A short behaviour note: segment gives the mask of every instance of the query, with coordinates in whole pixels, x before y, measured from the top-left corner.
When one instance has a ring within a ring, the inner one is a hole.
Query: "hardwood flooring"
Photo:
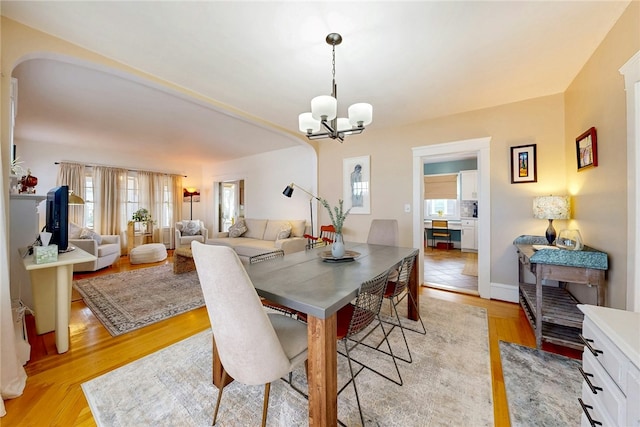
[[[82,383],[204,330],[209,327],[209,320],[204,307],[117,337],[112,337],[81,300],[75,297],[71,305],[70,334],[70,351],[60,355],[56,353],[54,333],[36,335],[33,317],[27,316],[29,339],[32,348],[31,359],[25,367],[28,377],[26,387],[22,396],[4,402],[8,414],[0,420],[2,427],[21,426],[96,426],[81,388]],[[495,426],[509,426],[509,418],[498,345],[499,339],[533,347],[536,340],[519,305],[505,302],[485,300],[475,296],[422,287],[421,295],[486,308],[488,316],[495,422]],[[126,257],[122,257],[116,265],[96,273],[74,275],[77,279],[173,262],[171,250],[168,259],[159,263],[140,265],[131,265]],[[579,358],[578,351],[556,347],[544,349]]]
[[[463,274],[463,269],[468,261],[477,263],[478,253],[470,252],[463,252],[459,249],[436,249],[432,247],[425,248],[424,265],[424,284],[429,287],[440,289],[466,293],[478,296],[478,277]]]

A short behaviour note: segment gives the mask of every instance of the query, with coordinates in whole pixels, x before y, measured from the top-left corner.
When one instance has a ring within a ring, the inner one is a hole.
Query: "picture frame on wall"
[[[597,150],[597,136],[595,127],[592,127],[576,138],[577,171],[580,171],[591,167],[595,167],[598,165]]]
[[[536,148],[536,144],[531,144],[525,145],[511,147],[511,184],[522,183],[528,183],[537,182],[537,169]]]
[[[347,158],[343,159],[343,192],[344,210],[351,209],[350,214],[370,214],[370,192],[371,188],[370,175],[370,156],[364,156]]]

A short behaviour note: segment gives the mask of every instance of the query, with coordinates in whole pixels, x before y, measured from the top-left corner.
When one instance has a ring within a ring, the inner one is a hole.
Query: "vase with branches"
[[[332,245],[331,251],[334,258],[342,258],[345,253],[342,231],[344,222],[351,209],[344,211],[342,198],[340,199],[337,206],[331,207],[326,199],[320,198],[320,202],[328,211],[331,222],[334,227],[336,233]]]

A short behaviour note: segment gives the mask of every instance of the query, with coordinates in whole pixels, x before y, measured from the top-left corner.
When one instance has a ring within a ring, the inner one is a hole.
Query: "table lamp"
[[[539,219],[545,219],[549,221],[548,227],[544,235],[551,246],[556,238],[556,232],[552,223],[554,219],[570,219],[570,201],[569,196],[551,196],[541,196],[533,198],[533,217]]]

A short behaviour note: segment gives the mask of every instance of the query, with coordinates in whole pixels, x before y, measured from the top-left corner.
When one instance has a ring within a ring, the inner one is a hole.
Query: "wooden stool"
[[[196,269],[191,249],[189,248],[177,248],[174,252],[174,257],[173,270],[175,274],[180,274],[195,270]]]

